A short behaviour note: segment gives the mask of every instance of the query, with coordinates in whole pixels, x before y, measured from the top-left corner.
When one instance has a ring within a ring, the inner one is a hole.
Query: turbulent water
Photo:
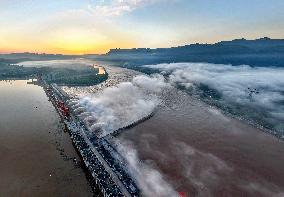
[[[112,87],[105,88],[103,91],[97,93],[85,95],[80,95],[78,100],[73,101],[72,106],[74,110],[84,121],[89,129],[96,133],[99,130],[98,136],[103,137],[112,133],[117,130],[128,126],[150,115],[159,104],[159,98],[155,95],[167,86],[162,76],[158,75],[151,77],[140,75],[133,78],[132,82],[124,82]]]

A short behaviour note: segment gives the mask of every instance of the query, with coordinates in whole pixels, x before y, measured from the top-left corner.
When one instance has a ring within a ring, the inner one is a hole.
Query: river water
[[[31,84],[27,84],[27,80],[17,80],[15,81],[0,81],[0,176],[0,196],[93,196],[92,191],[84,172],[78,163],[74,162],[73,158],[80,161],[76,152],[73,147],[68,133],[64,132],[64,125],[60,122],[60,118],[45,93],[42,87]]]
[[[214,196],[218,197],[223,196],[253,196],[258,197],[263,196],[284,196],[284,143],[273,136],[251,126],[246,123],[223,115],[222,112],[176,89],[173,89],[164,95],[164,103],[158,107],[153,117],[146,121],[130,129],[123,131],[119,138],[131,145],[133,149],[137,150],[140,159],[161,173],[165,179],[173,186],[176,191],[185,192],[187,196]]]

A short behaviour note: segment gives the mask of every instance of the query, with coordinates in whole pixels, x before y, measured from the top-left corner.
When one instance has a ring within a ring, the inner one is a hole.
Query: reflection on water
[[[58,60],[54,60],[36,61],[31,61],[21,62],[17,64],[22,65],[25,67],[45,67],[64,68],[68,68],[79,69],[86,66],[89,66],[94,64],[94,61],[81,58],[78,58],[74,59]]]
[[[72,146],[69,136],[64,131],[59,117],[40,86],[32,85],[32,81],[20,80],[14,81],[0,81],[0,172],[1,176],[0,183],[0,196],[93,196],[83,171],[75,165],[72,158],[78,157]]]

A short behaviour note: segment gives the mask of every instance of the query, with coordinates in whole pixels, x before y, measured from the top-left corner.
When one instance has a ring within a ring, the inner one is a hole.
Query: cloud
[[[284,132],[283,124],[284,118],[284,69],[282,68],[252,67],[245,65],[237,66],[217,64],[201,63],[173,63],[171,64],[145,65],[145,67],[156,69],[167,74],[171,83],[185,88],[189,90],[199,90],[194,93],[204,94],[205,92],[208,97],[218,96],[222,98],[212,98],[219,104],[228,105],[236,109],[241,106],[243,110],[251,110],[244,112],[247,116],[259,121],[257,123],[273,125],[273,128],[281,132]]]
[[[82,116],[87,125],[92,131],[97,133],[101,137],[105,136],[121,128],[125,127],[142,119],[150,115],[154,110],[160,101],[156,94],[168,86],[165,82],[163,76],[159,75],[150,76],[135,76],[132,82],[124,82],[112,87],[107,88],[97,94],[81,95],[78,101],[73,102],[73,109],[78,112],[78,114]],[[84,112],[88,112],[88,116],[86,117]]]
[[[144,6],[148,4],[151,4],[157,1],[158,0],[113,0],[107,3],[104,1],[103,1],[98,5],[94,5],[96,6],[90,5],[88,6],[88,10],[92,12],[93,13],[97,14],[97,13],[101,14],[105,16],[118,16],[128,12],[131,12],[136,9],[140,7]]]

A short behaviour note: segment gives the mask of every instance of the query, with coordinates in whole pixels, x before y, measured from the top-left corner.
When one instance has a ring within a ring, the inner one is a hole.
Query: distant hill
[[[174,53],[176,52],[190,54],[220,54],[218,53],[225,54],[237,53],[238,54],[243,53],[247,54],[248,53],[263,53],[270,52],[275,53],[280,52],[284,52],[284,39],[271,39],[266,37],[254,40],[237,39],[230,41],[223,41],[213,44],[199,44],[199,43],[182,46],[167,48],[159,48],[155,49],[145,48],[121,49],[111,49],[106,55],[122,54],[129,53],[141,54],[145,54],[167,53]]]
[[[110,49],[108,53],[101,55],[94,54],[76,55],[49,54],[41,53],[30,53],[28,52],[22,53],[0,54],[0,62],[15,63],[24,61],[43,60],[57,60],[61,59],[84,58],[92,59],[102,61],[107,61],[112,64],[122,66],[131,67],[131,68],[146,64],[168,63],[175,62],[204,62],[222,64],[242,65],[243,64],[254,66],[267,66],[284,67],[284,39],[271,39],[267,37],[254,40],[238,39],[230,41],[223,41],[213,44],[199,44],[199,43],[182,46],[166,48],[158,48],[154,49],[148,48],[142,48],[122,49],[118,48],[114,49]]]
[[[133,65],[148,64],[166,62],[204,62],[228,64],[238,65],[243,64],[247,64],[253,66],[279,66],[284,67],[284,39],[271,39],[266,37],[254,40],[238,39],[230,41],[223,41],[213,44],[199,44],[199,43],[182,46],[167,48],[159,48],[155,49],[145,48],[121,49],[111,49],[106,55],[96,56],[96,59],[111,61],[118,61],[132,64]]]

